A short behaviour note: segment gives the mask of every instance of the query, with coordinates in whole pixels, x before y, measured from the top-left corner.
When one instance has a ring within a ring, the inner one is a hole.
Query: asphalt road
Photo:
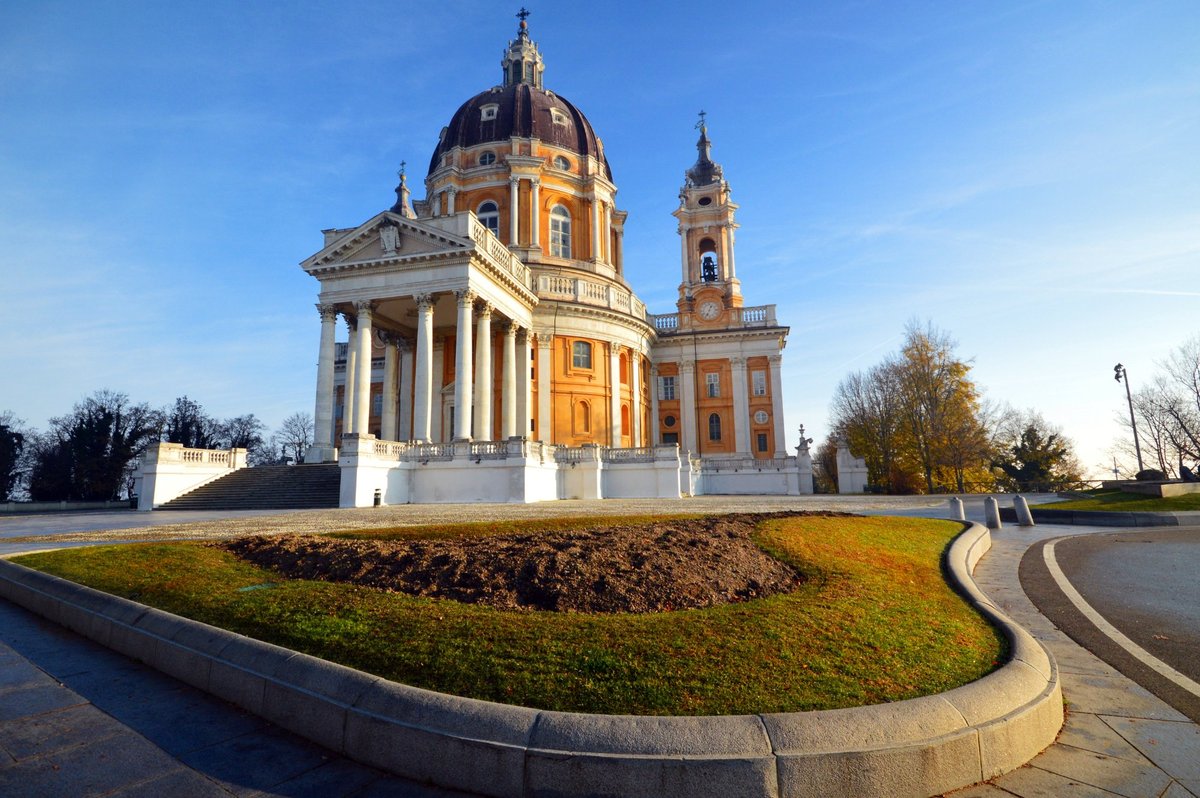
[[[1200,526],[1084,535],[1060,539],[1033,546],[1022,560],[1020,572],[1022,586],[1041,611],[1072,638],[1197,722],[1200,722]],[[1078,594],[1073,602],[1071,588]],[[1055,565],[1061,578],[1055,579]]]

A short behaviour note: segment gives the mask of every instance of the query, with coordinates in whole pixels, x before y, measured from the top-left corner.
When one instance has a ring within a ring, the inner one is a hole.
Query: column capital
[[[322,322],[329,321],[336,321],[338,313],[335,305],[318,303],[314,306],[318,309],[319,316]]]
[[[347,311],[341,311],[343,317],[351,333],[357,329],[357,317],[354,313]]]
[[[452,185],[445,189],[446,193],[451,195],[455,195],[458,191],[458,187]]]
[[[424,293],[414,295],[413,298],[420,310],[427,310],[431,308],[434,302],[433,295],[432,293]]]
[[[511,176],[509,180],[510,186],[514,187],[518,186],[521,178],[517,176]]]
[[[477,295],[473,290],[468,288],[454,291],[459,306],[471,306]]]
[[[552,348],[554,335],[550,330],[539,330],[535,332],[538,349],[548,349]]]
[[[527,179],[529,179],[531,186],[536,187],[540,187],[540,177],[531,177]]]
[[[736,356],[730,358],[731,365],[737,368],[745,368],[747,360],[745,356]]]
[[[777,367],[781,364],[782,360],[782,354],[774,354],[767,357],[770,364]]]
[[[370,322],[373,312],[375,304],[374,301],[368,300],[361,301],[355,301],[354,305],[357,315],[361,318],[365,317],[366,322]]]
[[[511,321],[502,322],[500,326],[506,337],[516,338],[521,328],[516,322],[509,320]]]
[[[490,320],[495,308],[489,301],[484,300],[480,300],[475,303],[475,310],[479,318],[482,319],[486,318]]]
[[[682,360],[678,363],[680,371],[694,371],[695,366],[695,362],[692,360]]]

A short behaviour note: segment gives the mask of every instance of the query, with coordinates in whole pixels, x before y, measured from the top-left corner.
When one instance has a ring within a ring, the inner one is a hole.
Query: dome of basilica
[[[510,137],[536,138],[547,144],[563,148],[582,156],[590,156],[602,162],[605,176],[611,181],[611,171],[604,156],[602,144],[586,117],[574,104],[553,92],[525,82],[514,82],[507,85],[494,87],[471,98],[460,106],[443,132],[431,158],[429,169],[431,173],[439,167],[443,154],[455,147],[468,148],[491,142],[508,144]]]

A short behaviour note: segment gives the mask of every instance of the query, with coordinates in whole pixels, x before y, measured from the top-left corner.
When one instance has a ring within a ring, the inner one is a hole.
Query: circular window
[[[676,422],[676,418],[672,415],[668,415],[663,418],[663,422],[664,426],[669,428],[674,426]]]
[[[553,163],[555,167],[561,170],[570,170],[571,166],[571,162],[563,156],[559,155],[554,158]]]
[[[711,197],[703,197],[698,200],[698,204],[702,206],[706,206],[711,205],[712,201]]]
[[[769,418],[767,412],[760,410],[755,413],[754,418],[755,422],[759,424],[766,424]]]
[[[491,165],[495,163],[496,157],[494,153],[490,151],[482,153],[479,157],[479,164],[483,166]]]

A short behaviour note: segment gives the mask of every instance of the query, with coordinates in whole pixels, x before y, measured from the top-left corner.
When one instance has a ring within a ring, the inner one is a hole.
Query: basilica
[[[679,299],[671,312],[650,313],[627,281],[622,241],[626,215],[616,204],[617,190],[601,139],[580,109],[545,85],[543,58],[523,19],[504,52],[499,83],[464,101],[437,136],[420,199],[414,197],[402,170],[394,204],[356,227],[325,229],[323,248],[300,265],[320,283],[317,308],[321,322],[316,383],[315,438],[305,462],[339,462],[342,506],[427,501],[529,501],[626,496],[676,497],[699,493],[798,493],[812,491],[806,452],[799,458],[787,454],[780,366],[788,328],[777,323],[775,305],[745,305],[735,259],[736,206],[701,116],[695,161],[686,171],[675,216],[681,241]]]

